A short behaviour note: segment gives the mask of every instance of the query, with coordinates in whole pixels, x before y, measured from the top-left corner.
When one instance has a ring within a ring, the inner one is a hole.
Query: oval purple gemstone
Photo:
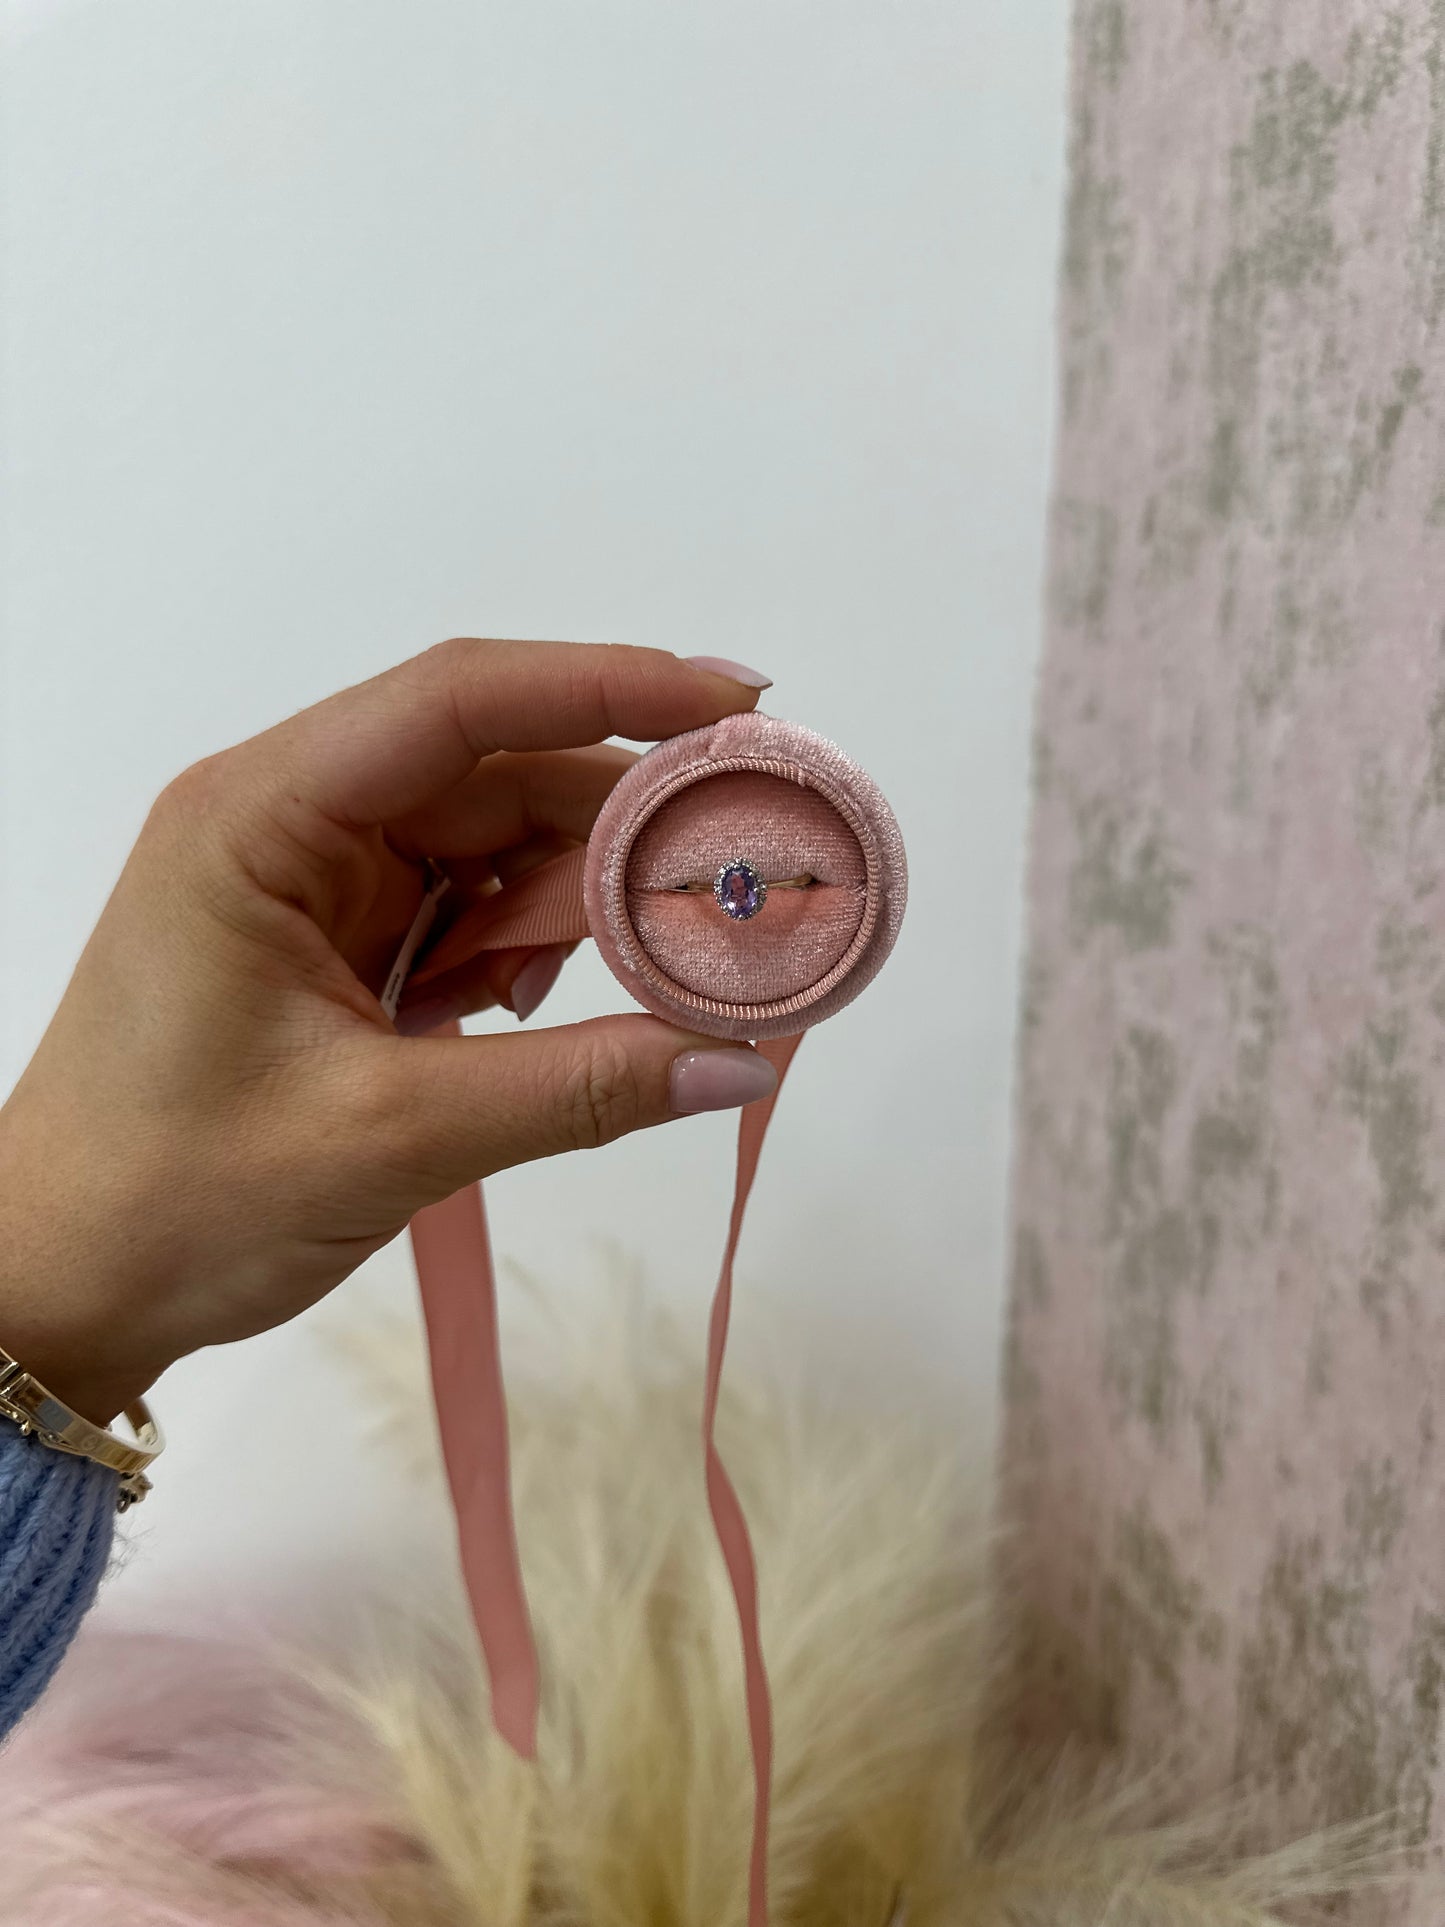
[[[747,860],[737,859],[723,866],[718,873],[714,885],[714,894],[722,910],[733,920],[746,920],[755,916],[762,907],[766,897],[766,885],[758,871]]]

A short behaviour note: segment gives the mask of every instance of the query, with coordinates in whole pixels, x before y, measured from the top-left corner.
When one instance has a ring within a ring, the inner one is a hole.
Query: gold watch
[[[147,1470],[165,1447],[163,1432],[142,1399],[126,1407],[124,1415],[135,1436],[132,1442],[85,1419],[43,1387],[10,1355],[0,1348],[0,1416],[17,1425],[24,1436],[33,1436],[45,1447],[72,1456],[86,1458],[115,1472],[119,1477],[118,1508],[122,1513],[152,1490]]]

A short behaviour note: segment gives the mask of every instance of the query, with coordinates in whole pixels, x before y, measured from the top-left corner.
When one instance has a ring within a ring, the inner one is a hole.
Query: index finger
[[[358,827],[376,825],[412,811],[462,781],[482,759],[500,750],[529,751],[582,747],[616,736],[652,742],[754,708],[764,679],[753,687],[658,649],[618,645],[454,639],[316,705],[255,740],[267,749],[268,782],[335,821]]]

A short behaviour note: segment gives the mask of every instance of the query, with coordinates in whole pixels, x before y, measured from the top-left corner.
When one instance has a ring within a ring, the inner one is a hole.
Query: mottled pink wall
[[[1195,1789],[1256,1776],[1282,1796],[1289,1825],[1404,1804],[1423,1837],[1445,1834],[1439,1751],[1445,1680],[1445,1],[1079,0],[1061,331],[1062,388],[1049,631],[1038,715],[1030,954],[1021,1060],[1007,1471],[1018,1511],[1031,1653],[1074,1714],[1148,1751],[1182,1744]]]

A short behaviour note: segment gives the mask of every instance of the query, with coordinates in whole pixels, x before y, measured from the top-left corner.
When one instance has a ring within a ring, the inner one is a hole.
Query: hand
[[[743,1104],[773,1088],[772,1068],[754,1052],[685,1033],[639,1013],[549,1030],[467,1038],[402,1035],[383,1013],[377,995],[423,896],[423,857],[437,857],[458,882],[444,903],[465,910],[469,886],[514,875],[586,835],[631,754],[604,745],[608,736],[659,739],[754,707],[757,685],[654,649],[454,640],[187,770],[157,800],[38,1051],[0,1115],[0,1341],[47,1388],[97,1422],[107,1422],[181,1355],[260,1332],[300,1313],[397,1234],[416,1211],[475,1179],[526,1160],[608,1141],[686,1111]],[[558,952],[499,952],[426,989],[427,1019],[497,1001],[526,1014],[562,961]]]

